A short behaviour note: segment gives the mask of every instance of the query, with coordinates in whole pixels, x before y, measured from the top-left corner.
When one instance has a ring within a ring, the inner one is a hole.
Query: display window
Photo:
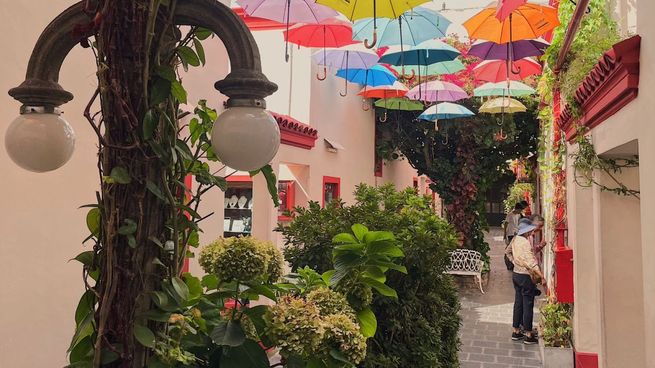
[[[336,200],[340,198],[340,178],[335,177],[323,176],[323,206],[331,201]]]

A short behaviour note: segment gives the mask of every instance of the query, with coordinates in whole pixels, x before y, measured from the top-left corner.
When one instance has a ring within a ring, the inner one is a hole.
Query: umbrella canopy
[[[559,22],[557,10],[553,7],[528,3],[518,7],[509,14],[508,18],[502,21],[495,17],[496,8],[492,7],[484,9],[474,16],[466,21],[463,25],[467,30],[470,38],[489,40],[499,44],[526,39],[535,39],[558,26]]]
[[[385,99],[381,99],[375,102],[376,107],[384,108],[390,110],[415,111],[420,111],[424,109],[424,107],[422,103],[404,98],[389,98]]]
[[[247,15],[256,17],[270,19],[282,23],[286,23],[286,31],[288,32],[290,27],[290,23],[311,23],[316,24],[329,18],[336,16],[337,14],[333,9],[316,3],[312,0],[237,0],[237,2],[244,10]],[[285,41],[285,60],[289,61],[288,45],[289,41]]]
[[[520,6],[526,4],[528,0],[498,0],[496,11],[496,17],[501,21],[505,20],[509,15],[509,14]]]
[[[391,19],[387,18],[378,20],[372,18],[362,19],[355,22],[353,29],[353,39],[362,41],[372,38],[377,24],[378,46],[401,45],[417,45],[425,41],[446,36],[447,29],[451,23],[448,19],[437,12],[419,7],[406,12],[396,19]]]
[[[285,40],[291,43],[306,47],[336,48],[352,44],[359,42],[352,39],[352,27],[350,23],[334,19],[330,19],[320,24],[305,24],[291,28],[283,33]]]
[[[345,49],[339,49],[337,50],[329,50],[326,52],[320,51],[313,54],[312,58],[316,64],[325,66],[336,69],[347,69],[351,68],[358,69],[367,69],[372,67],[378,63],[379,57],[375,54],[370,52]]]
[[[409,73],[422,75],[427,76],[447,74],[453,74],[465,69],[464,64],[458,59],[449,61],[445,61],[432,64],[426,66],[422,65],[404,65],[405,72]],[[402,73],[403,66],[391,66],[391,68],[397,72]]]
[[[407,51],[394,52],[385,54],[380,58],[380,63],[384,63],[394,65],[420,65],[424,66],[440,62],[453,60],[461,54],[458,50],[444,42],[437,40],[428,40],[430,41],[423,42]]]
[[[476,115],[467,108],[461,105],[447,102],[443,102],[430,107],[422,113],[419,117],[421,119],[431,121],[460,118]]]
[[[401,97],[405,96],[409,89],[403,84],[397,81],[393,85],[387,86],[383,86],[372,88],[365,88],[357,94],[365,98],[376,98],[385,99]]]
[[[509,82],[509,89],[507,82],[487,83],[479,87],[474,90],[474,96],[482,97],[483,96],[524,96],[533,94],[537,91],[531,87],[527,85],[520,82],[514,81]]]
[[[314,0],[237,0],[237,2],[244,10],[247,15],[257,17],[273,20],[282,23],[312,23],[316,24],[326,19],[336,16],[337,12],[330,8],[319,4],[316,4]]]
[[[499,60],[492,60],[484,61],[478,65],[472,70],[476,80],[491,82],[499,82],[509,80],[517,81],[522,80],[530,76],[540,74],[542,70],[541,65],[532,59],[522,59],[512,63],[512,71],[508,72],[507,61]]]
[[[404,12],[424,3],[432,0],[316,0],[316,3],[327,6],[339,12],[352,21],[364,18],[378,17],[383,18],[398,18]]]
[[[411,89],[405,96],[414,100],[420,100],[430,102],[435,102],[439,101],[444,102],[450,102],[468,98],[468,94],[463,89],[452,83],[440,81],[428,81],[420,84]]]
[[[336,76],[343,78],[350,82],[373,87],[388,85],[393,85],[397,79],[387,68],[379,65],[376,65],[368,69],[342,69],[337,72]]]
[[[532,40],[521,40],[508,43],[499,44],[492,42],[484,42],[474,43],[467,54],[476,56],[484,60],[508,60],[510,57],[510,45],[513,57],[511,59],[516,60],[525,58],[543,55],[545,51],[548,47],[549,43],[542,39],[536,39]]]
[[[527,109],[522,103],[514,99],[506,97],[499,97],[486,102],[480,107],[479,112],[484,113],[496,114],[499,113],[512,113],[525,112]]]

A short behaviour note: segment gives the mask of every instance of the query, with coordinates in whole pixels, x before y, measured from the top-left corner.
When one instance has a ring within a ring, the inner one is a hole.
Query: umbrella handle
[[[377,28],[374,28],[373,33],[373,39],[371,44],[369,44],[369,42],[368,38],[364,40],[364,44],[367,49],[371,49],[374,48],[378,41]]]
[[[414,69],[412,69],[412,73],[410,74],[404,74],[400,76],[400,80],[401,79],[408,81],[412,81],[416,76],[416,73]]]
[[[516,75],[520,74],[521,70],[521,67],[519,66],[515,66],[512,62],[511,64],[511,73],[515,75]]]
[[[365,111],[369,111],[371,109],[371,105],[367,103],[367,99],[363,98],[362,101],[362,110]]]
[[[345,83],[344,84],[345,88],[345,92],[339,92],[340,96],[342,97],[346,97],[348,94],[348,83],[347,79],[345,79]]]
[[[378,118],[379,122],[383,122],[381,123],[387,122],[388,118],[388,115],[386,110],[385,109],[384,116],[383,118]]]
[[[316,75],[317,80],[322,81],[324,81],[327,77],[327,68],[325,67],[324,66],[323,71],[324,71],[323,76],[319,76],[321,75],[318,73]]]
[[[447,145],[449,142],[449,137],[447,133],[446,132],[445,138],[446,139],[442,140],[442,144]]]

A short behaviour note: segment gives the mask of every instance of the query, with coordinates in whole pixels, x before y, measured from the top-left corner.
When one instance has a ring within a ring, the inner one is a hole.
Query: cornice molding
[[[276,120],[280,129],[281,137],[281,143],[284,144],[305,149],[312,149],[315,145],[315,143],[318,138],[318,130],[313,128],[309,125],[301,122],[289,116],[276,113],[269,111]]]

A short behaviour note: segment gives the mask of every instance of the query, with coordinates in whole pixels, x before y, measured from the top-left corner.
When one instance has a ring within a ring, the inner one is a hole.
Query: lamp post
[[[79,359],[92,359],[81,366],[140,368],[145,367],[152,352],[146,347],[152,344],[136,334],[146,328],[156,330],[162,326],[143,317],[152,305],[150,296],[167,282],[169,286],[181,273],[179,266],[192,231],[198,231],[196,223],[184,217],[189,211],[185,197],[186,188],[177,186],[192,166],[179,159],[162,158],[160,143],[170,143],[173,155],[179,148],[179,126],[165,118],[177,116],[177,103],[170,91],[162,101],[152,102],[151,95],[157,75],[154,66],[175,67],[161,61],[161,55],[176,56],[179,32],[177,26],[201,27],[212,31],[224,44],[228,54],[231,72],[214,87],[228,97],[227,108],[215,121],[211,142],[215,153],[223,163],[235,169],[254,170],[266,165],[276,153],[280,142],[278,123],[265,111],[265,98],[278,88],[263,75],[257,46],[248,28],[230,8],[214,0],[83,0],[62,12],[44,30],[33,49],[24,82],[8,92],[21,103],[21,115],[10,126],[6,136],[7,151],[14,162],[27,170],[38,172],[51,171],[66,164],[74,149],[74,134],[70,125],[58,113],[58,108],[74,97],[59,84],[59,71],[68,53],[78,44],[93,36],[96,40],[98,88],[89,105],[99,96],[103,128],[92,124],[99,138],[99,170],[102,178],[90,222],[91,238],[96,240],[90,261],[84,263],[87,290],[76,312],[77,332],[71,347]],[[149,113],[160,117],[156,129],[157,141],[143,133]],[[106,179],[115,171],[121,173],[119,182]],[[180,222],[192,224],[182,228]],[[96,282],[88,286],[91,277]]]
[[[225,164],[232,168],[249,171],[261,168],[273,158],[279,146],[279,130],[274,118],[264,111],[266,106],[264,98],[277,90],[277,86],[266,78],[261,71],[260,57],[257,46],[245,24],[231,10],[217,1],[205,0],[180,0],[176,7],[174,20],[176,25],[199,26],[213,31],[223,42],[228,50],[232,71],[226,78],[215,83],[215,88],[229,97],[226,106],[228,110],[217,119],[213,136],[215,151]],[[5,138],[8,154],[16,164],[27,170],[41,172],[54,170],[65,164],[73,153],[75,137],[71,125],[59,116],[58,107],[73,99],[73,95],[58,84],[59,71],[66,56],[80,40],[94,35],[95,31],[92,27],[85,32],[80,32],[80,26],[91,22],[85,10],[89,5],[89,1],[83,1],[72,6],[59,15],[44,31],[37,42],[30,59],[25,80],[21,85],[10,90],[9,94],[22,103],[21,114],[10,126]],[[76,38],[70,36],[77,32]]]

